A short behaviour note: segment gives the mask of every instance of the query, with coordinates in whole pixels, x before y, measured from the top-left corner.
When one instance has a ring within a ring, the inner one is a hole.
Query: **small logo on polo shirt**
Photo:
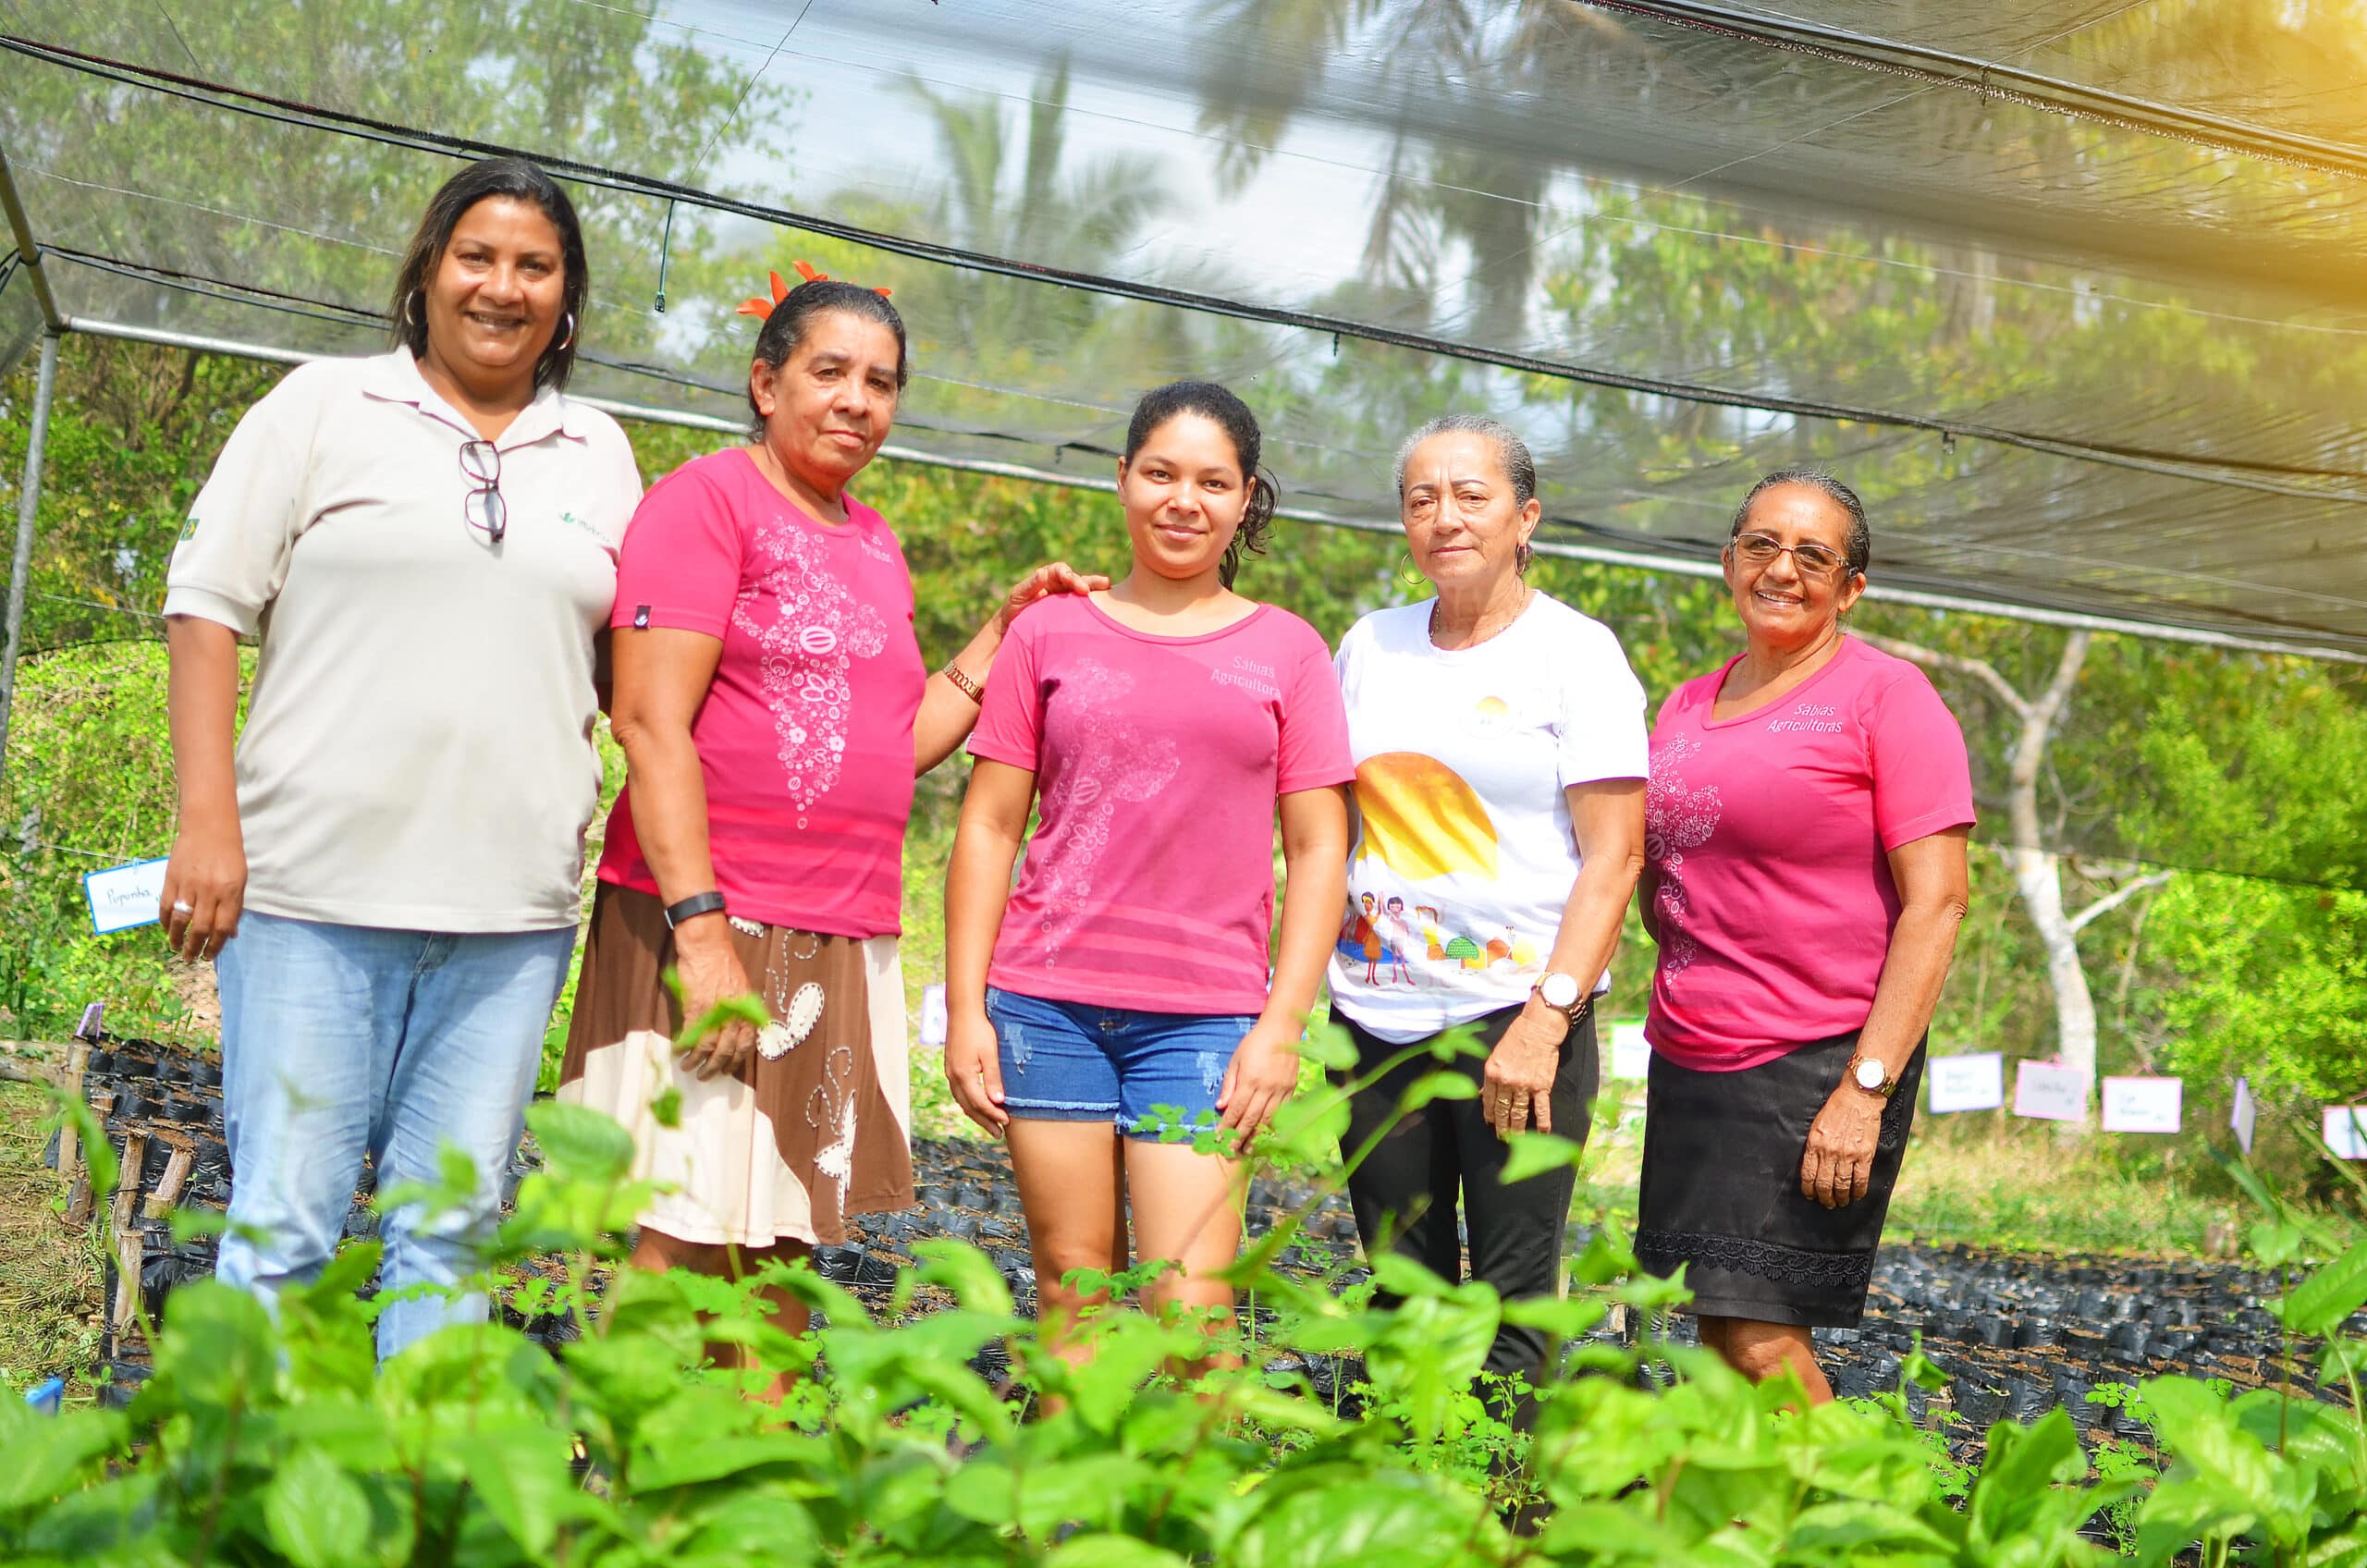
[[[187,519],[178,534],[177,543],[184,544],[192,539],[200,525],[200,520],[195,514],[191,514]]]
[[[562,521],[595,537],[599,537],[599,531],[592,524],[570,511],[564,511],[560,514]]]
[[[635,629],[647,629],[650,623],[651,606],[645,604],[636,606],[632,623]]]

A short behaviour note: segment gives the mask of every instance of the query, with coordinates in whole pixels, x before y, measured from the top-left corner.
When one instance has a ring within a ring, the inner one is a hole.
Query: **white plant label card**
[[[2323,1134],[2325,1142],[2336,1158],[2353,1160],[2367,1159],[2367,1107],[2340,1106],[2325,1108],[2323,1120]]]
[[[941,983],[924,986],[921,1002],[919,1026],[919,1044],[942,1047],[946,1044],[950,1031],[946,987]]]
[[[2177,1133],[2182,1125],[2182,1080],[2175,1077],[2156,1076],[2105,1077],[2103,1081],[2102,1125],[2106,1132],[2145,1133]]]
[[[1650,1053],[1645,1035],[1645,1025],[1640,1022],[1622,1022],[1612,1024],[1610,1076],[1620,1080],[1643,1080],[1649,1076]]]
[[[2083,1121],[2087,1115],[2088,1082],[2086,1075],[2074,1068],[2026,1060],[2018,1064],[2013,1113],[2021,1117],[2065,1121]]]
[[[2246,1078],[2239,1076],[2236,1081],[2230,1124],[2241,1150],[2247,1156],[2251,1152],[2256,1128],[2257,1108]]]
[[[1934,1113],[1950,1113],[1998,1109],[2004,1105],[2003,1053],[1987,1052],[1926,1058],[1925,1072],[1930,1109]]]
[[[161,858],[136,862],[86,874],[83,879],[96,933],[106,934],[157,922],[167,861]]]

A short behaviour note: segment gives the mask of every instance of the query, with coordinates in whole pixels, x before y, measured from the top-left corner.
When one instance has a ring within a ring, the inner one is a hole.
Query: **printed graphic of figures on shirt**
[[[1165,789],[1180,768],[1180,757],[1172,736],[1147,729],[1119,710],[1135,683],[1133,676],[1084,657],[1063,675],[1059,696],[1064,709],[1064,758],[1060,778],[1047,790],[1040,815],[1043,820],[1066,822],[1069,833],[1059,855],[1048,865],[1039,891],[1045,912],[1041,930],[1046,966],[1055,966],[1065,939],[1087,912],[1095,872],[1110,842],[1112,819],[1119,803],[1148,802]]]
[[[877,657],[886,647],[887,622],[875,607],[859,600],[829,569],[828,543],[786,523],[763,534],[757,547],[781,564],[765,574],[760,587],[772,595],[776,613],[768,622],[760,615],[758,585],[743,588],[734,605],[733,622],[762,648],[761,680],[774,720],[787,790],[800,815],[797,827],[807,826],[803,814],[836,785],[841,770],[852,711],[851,660]]]
[[[1686,928],[1690,907],[1683,877],[1685,851],[1699,848],[1710,839],[1722,816],[1722,798],[1715,785],[1689,790],[1681,776],[1684,763],[1702,749],[1698,741],[1678,735],[1652,751],[1648,764],[1646,860],[1659,879],[1654,912],[1662,973],[1672,978],[1689,968],[1699,951],[1698,943]]]
[[[1349,865],[1353,902],[1340,934],[1339,951],[1351,962],[1362,962],[1368,985],[1440,986],[1452,973],[1508,966],[1516,973],[1541,973],[1543,953],[1538,942],[1506,925],[1459,932],[1442,923],[1441,909],[1493,901],[1485,888],[1499,878],[1498,841],[1493,821],[1477,794],[1460,776],[1434,758],[1417,753],[1387,753],[1369,757],[1358,767],[1355,789],[1361,831]],[[1355,890],[1378,864],[1404,883],[1437,889],[1437,902],[1411,905],[1403,895]]]

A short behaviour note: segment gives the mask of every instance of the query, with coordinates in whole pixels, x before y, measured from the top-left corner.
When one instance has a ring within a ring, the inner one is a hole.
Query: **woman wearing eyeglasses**
[[[1922,1072],[1922,1045],[1969,897],[1966,843],[1975,815],[1962,730],[1920,669],[1844,633],[1842,619],[1864,590],[1871,540],[1859,497],[1829,474],[1790,468],[1760,481],[1736,513],[1723,572],[1748,641],[1743,655],[1675,690],[1662,705],[1652,738],[1641,912],[1660,948],[1647,1032],[1652,1049],[1636,1251],[1644,1267],[1665,1275],[1684,1265],[1703,1343],[1754,1379],[1795,1373],[1813,1403],[1833,1397],[1813,1355],[1810,1329],[1858,1324]]]
[[[383,1220],[385,1287],[451,1286],[466,1277],[518,1133],[579,919],[582,838],[597,805],[595,648],[613,600],[617,551],[641,487],[632,448],[613,420],[565,397],[590,287],[580,225],[565,192],[530,164],[497,158],[460,171],[432,198],[397,275],[390,353],[300,366],[241,419],[193,507],[168,572],[169,707],[180,812],[160,910],[168,942],[186,960],[215,959],[221,994],[227,1140],[237,1180],[218,1275],[267,1298],[316,1274],[336,1247],[366,1154],[382,1190],[438,1178],[440,1147],[456,1144],[479,1172],[474,1207],[432,1217],[408,1205]],[[482,1295],[429,1292],[391,1302],[376,1324],[382,1357],[444,1323],[483,1319]],[[247,720],[233,754],[241,635],[260,643]]]

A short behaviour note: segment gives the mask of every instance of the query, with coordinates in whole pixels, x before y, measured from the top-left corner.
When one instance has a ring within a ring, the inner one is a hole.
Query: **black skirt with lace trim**
[[[1666,1277],[1683,1265],[1698,1314],[1809,1327],[1855,1328],[1860,1319],[1890,1198],[1902,1163],[1925,1058],[1919,1045],[1884,1109],[1867,1196],[1834,1210],[1803,1196],[1798,1184],[1809,1131],[1854,1054],[1858,1035],[1811,1042],[1760,1066],[1737,1072],[1699,1072],[1654,1053],[1650,1069],[1636,1253],[1645,1268]]]

